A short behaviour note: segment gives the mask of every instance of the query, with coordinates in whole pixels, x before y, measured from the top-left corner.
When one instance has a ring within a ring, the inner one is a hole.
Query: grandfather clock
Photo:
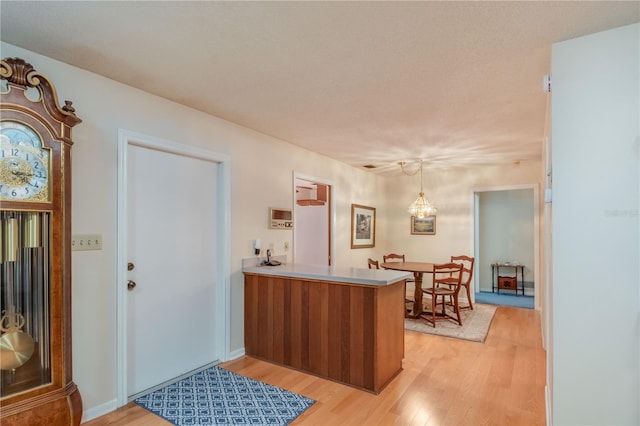
[[[24,60],[17,58],[5,58],[0,63],[0,276],[0,425],[78,425],[82,415],[81,395],[72,379],[71,325],[71,129],[80,122],[69,100],[60,108],[53,84]]]

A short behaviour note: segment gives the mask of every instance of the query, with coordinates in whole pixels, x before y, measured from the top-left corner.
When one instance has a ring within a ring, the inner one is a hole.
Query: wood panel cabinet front
[[[245,274],[245,351],[247,355],[284,365],[377,393],[401,371],[404,351],[404,280],[385,286],[367,286],[336,282],[304,280],[282,277],[253,274]]]

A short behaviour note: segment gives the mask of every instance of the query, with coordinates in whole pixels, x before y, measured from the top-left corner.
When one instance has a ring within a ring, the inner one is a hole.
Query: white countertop
[[[244,273],[249,273],[306,279],[341,282],[357,284],[380,286],[388,285],[404,279],[408,279],[414,277],[411,273],[400,271],[331,266],[322,266],[298,264],[285,264],[278,266],[263,266],[242,268]]]

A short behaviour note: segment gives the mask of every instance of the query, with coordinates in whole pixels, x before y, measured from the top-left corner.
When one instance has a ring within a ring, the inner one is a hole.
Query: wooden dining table
[[[419,318],[423,310],[422,297],[422,288],[423,276],[425,273],[429,273],[433,274],[434,268],[434,264],[429,262],[403,262],[385,262],[379,265],[385,269],[413,272],[415,283],[414,300],[412,313],[408,316],[411,318]]]

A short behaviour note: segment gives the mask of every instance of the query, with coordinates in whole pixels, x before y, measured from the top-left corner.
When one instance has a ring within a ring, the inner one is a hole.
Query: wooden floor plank
[[[406,331],[403,370],[381,393],[377,395],[291,369],[246,357],[225,363],[221,366],[237,373],[316,399],[317,403],[295,420],[294,425],[491,425],[545,425],[545,353],[542,346],[539,312],[533,310],[507,307],[498,307],[485,344]],[[132,403],[120,409],[84,424],[88,426],[164,425],[169,423]]]

